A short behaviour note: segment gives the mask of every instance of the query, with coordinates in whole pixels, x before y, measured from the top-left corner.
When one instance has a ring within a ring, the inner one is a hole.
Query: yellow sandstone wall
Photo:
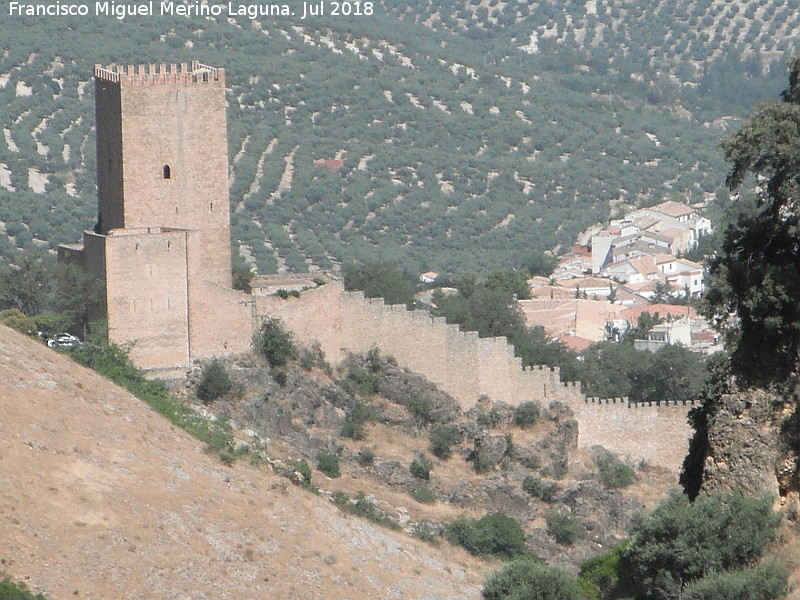
[[[148,369],[189,364],[187,273],[186,252],[187,236],[185,231],[176,230],[162,231],[112,230],[111,235],[102,237],[105,242],[105,275],[109,332],[109,342],[120,344],[132,344],[130,352],[132,359],[137,366]]]
[[[687,421],[687,415],[692,406],[690,402],[679,401],[659,404],[629,403],[626,398],[606,399],[584,398],[577,402],[569,402],[579,423],[579,447],[603,446],[637,461],[644,460],[651,464],[668,468],[677,474],[688,451],[689,441],[693,432]]]
[[[361,292],[345,292],[340,283],[331,283],[321,287],[303,292],[300,298],[258,297],[258,312],[281,320],[301,344],[319,343],[329,361],[337,364],[350,352],[363,353],[376,346],[385,355],[394,357],[400,365],[422,374],[457,399],[463,408],[470,409],[481,395],[513,405],[537,399],[546,405],[555,400],[565,403],[575,412],[579,425],[579,446],[586,448],[598,444],[636,460],[644,460],[677,472],[687,451],[691,430],[685,418],[691,405],[680,403],[660,406],[628,405],[627,399],[611,402],[584,398],[578,383],[561,383],[559,370],[542,367],[524,369],[505,338],[478,338],[475,332],[461,332],[456,325],[447,325],[442,318],[431,318],[425,311],[409,311],[403,306],[389,306],[379,299],[366,299]]]
[[[380,299],[368,299],[360,292],[346,292],[340,283],[331,283],[318,288],[303,292],[300,298],[281,299],[274,296],[258,298],[258,312],[282,320],[298,341],[307,344],[319,342],[329,361],[337,364],[350,352],[363,353],[376,346],[385,354],[394,357],[401,365],[423,374],[459,401],[465,409],[471,407],[480,395],[486,395],[492,400],[517,405],[525,401],[536,399],[544,401],[575,399],[581,398],[578,384],[562,384],[557,369],[541,368],[524,369],[505,338],[479,338],[475,332],[463,332],[455,325],[447,324],[442,317],[432,317],[425,311],[408,311],[403,305],[389,306]]]

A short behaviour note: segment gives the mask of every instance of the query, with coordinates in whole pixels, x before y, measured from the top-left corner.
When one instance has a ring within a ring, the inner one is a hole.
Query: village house
[[[639,209],[611,222],[608,227],[590,237],[592,274],[605,274],[609,266],[622,261],[649,255],[668,253],[674,256],[687,252],[696,246],[700,237],[711,233],[712,227],[710,220],[697,214],[693,208],[673,201],[668,201],[652,207]]]

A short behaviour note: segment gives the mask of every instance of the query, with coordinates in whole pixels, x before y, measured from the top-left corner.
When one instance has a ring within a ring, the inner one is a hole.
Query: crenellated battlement
[[[669,408],[676,407],[687,410],[694,406],[695,400],[672,400],[635,402],[626,397],[602,398],[598,397],[582,397],[583,404],[598,406],[616,406],[635,409],[642,408]]]
[[[186,63],[165,65],[165,63],[133,66],[115,66],[104,67],[96,63],[94,70],[95,78],[123,85],[134,86],[157,85],[194,84],[212,84],[224,87],[225,83],[225,72],[223,68],[216,68],[203,64],[198,61],[194,61],[190,64]]]
[[[259,298],[259,311],[282,320],[298,339],[304,343],[319,342],[329,361],[338,362],[350,352],[364,352],[374,347],[395,358],[400,364],[423,374],[459,401],[463,408],[470,408],[481,395],[513,405],[536,399],[546,406],[553,401],[562,402],[572,409],[579,424],[579,446],[586,447],[599,444],[637,460],[645,460],[677,471],[686,452],[691,431],[685,418],[693,402],[675,401],[656,403],[635,403],[626,398],[595,398],[582,396],[580,382],[562,382],[559,368],[543,366],[524,367],[506,338],[479,338],[477,332],[462,332],[458,326],[420,310],[407,311],[404,305],[388,305],[381,299],[367,299],[362,292],[344,291],[340,284],[333,283],[305,292],[299,299]]]

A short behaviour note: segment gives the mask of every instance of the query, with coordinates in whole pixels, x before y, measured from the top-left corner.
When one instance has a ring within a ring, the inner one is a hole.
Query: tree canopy
[[[725,234],[722,253],[711,265],[712,283],[706,297],[708,314],[715,318],[728,335],[733,350],[731,364],[733,374],[748,382],[780,381],[796,370],[800,350],[800,265],[797,259],[800,248],[800,54],[789,60],[789,86],[782,94],[782,102],[763,103],[749,117],[741,129],[722,143],[725,156],[732,166],[726,181],[732,191],[743,191],[747,182],[755,184],[756,210],[743,212]]]
[[[362,264],[354,263],[345,266],[343,270],[345,290],[362,290],[367,297],[374,298],[379,297],[384,298],[387,304],[404,304],[410,308],[414,303],[414,289],[408,278],[396,267],[388,263],[379,261]]]
[[[681,597],[732,597],[753,598],[754,594],[738,596],[710,596],[704,591],[697,596],[684,593],[694,587],[706,589],[711,581],[731,589],[740,589],[742,569],[750,567],[763,556],[768,544],[774,537],[780,516],[772,510],[769,498],[749,498],[737,493],[716,492],[699,496],[693,504],[685,495],[675,493],[663,502],[648,516],[634,522],[631,529],[632,540],[623,557],[622,571],[631,575],[639,596],[656,600]],[[770,598],[780,597],[786,586],[786,575],[778,569],[771,567],[750,582],[751,593],[769,579]]]

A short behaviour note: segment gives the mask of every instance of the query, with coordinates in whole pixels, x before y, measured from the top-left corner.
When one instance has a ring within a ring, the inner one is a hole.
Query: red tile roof
[[[674,201],[667,201],[653,207],[651,209],[666,215],[677,218],[677,217],[690,215],[696,212],[692,208]]]
[[[660,317],[665,317],[669,315],[679,317],[687,316],[693,318],[697,316],[696,310],[692,306],[674,305],[660,303],[643,306],[632,307],[623,311],[621,316],[630,323],[636,323],[640,315],[644,312],[648,312],[651,316],[658,312]]]

